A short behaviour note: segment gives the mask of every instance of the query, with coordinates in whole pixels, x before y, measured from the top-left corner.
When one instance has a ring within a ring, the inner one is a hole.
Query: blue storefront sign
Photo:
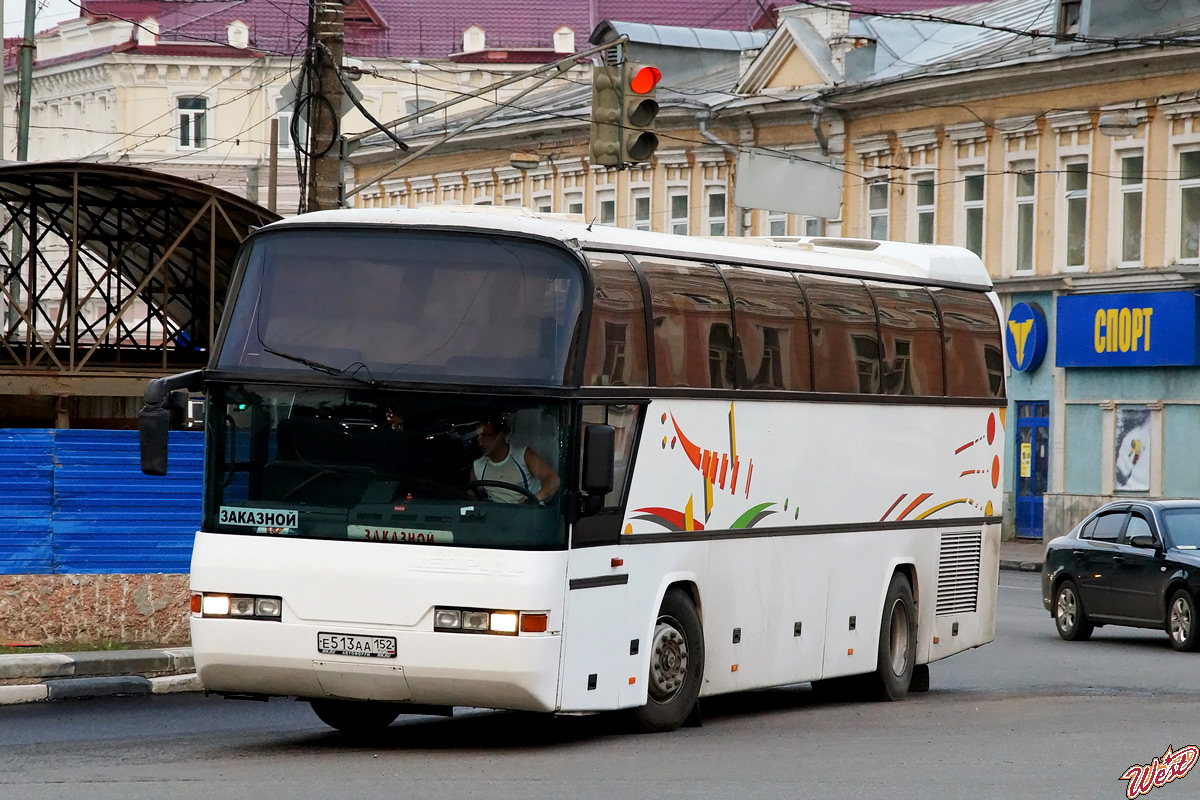
[[[1005,335],[1007,354],[1014,369],[1023,372],[1031,372],[1037,369],[1044,359],[1048,340],[1048,327],[1043,312],[1035,305],[1022,302],[1014,305],[1008,316]]]
[[[1063,367],[1127,367],[1188,366],[1198,364],[1197,294],[1189,291],[1062,296],[1058,298],[1056,318],[1056,365]]]

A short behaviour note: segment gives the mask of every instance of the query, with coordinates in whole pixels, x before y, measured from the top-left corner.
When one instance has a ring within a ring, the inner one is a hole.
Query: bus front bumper
[[[192,617],[191,626],[192,645],[199,680],[206,690],[219,693],[296,696],[306,698],[337,698],[450,706],[463,706],[549,712],[556,710],[561,638],[553,634],[511,636],[445,632],[366,629],[351,626]],[[321,654],[317,647],[318,633],[333,630],[337,633],[396,637],[396,658],[370,658]]]

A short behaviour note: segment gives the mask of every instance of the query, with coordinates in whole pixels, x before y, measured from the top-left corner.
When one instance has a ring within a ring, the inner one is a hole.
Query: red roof
[[[347,4],[346,53],[361,57],[408,59],[417,57],[444,58],[457,53],[460,61],[496,62],[496,54],[462,54],[463,32],[473,24],[484,28],[488,51],[508,51],[505,62],[526,58],[526,64],[544,60],[537,52],[552,53],[554,32],[565,25],[574,31],[576,50],[583,50],[592,31],[603,20],[731,30],[771,27],[775,9],[795,4],[791,0],[637,0],[389,0],[352,0]],[[138,23],[151,17],[160,24],[160,43],[182,45],[227,44],[227,25],[238,19],[250,27],[250,48],[260,53],[293,55],[303,51],[310,0],[82,0],[80,17],[122,19]],[[920,11],[969,3],[977,0],[851,0],[854,14]]]
[[[473,24],[484,28],[489,49],[553,48],[553,32],[564,25],[574,30],[577,49],[583,49],[594,27],[604,19],[657,24],[747,31],[760,10],[759,0],[602,0],[376,0],[355,0],[347,7],[364,21],[347,24],[346,51],[357,56],[408,58],[418,57],[443,58],[462,50],[462,33]],[[226,25],[238,19],[250,26],[250,46],[266,52],[291,54],[302,50],[310,0],[235,0],[195,3],[184,0],[84,0],[80,16],[120,18],[138,22],[151,17],[159,22],[162,41],[226,41]]]

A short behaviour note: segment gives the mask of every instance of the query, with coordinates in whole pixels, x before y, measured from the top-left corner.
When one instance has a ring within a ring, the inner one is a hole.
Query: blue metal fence
[[[0,574],[187,573],[194,534],[200,524],[203,440],[201,432],[173,431],[170,435],[168,477],[145,476],[141,472],[137,431],[0,429]]]

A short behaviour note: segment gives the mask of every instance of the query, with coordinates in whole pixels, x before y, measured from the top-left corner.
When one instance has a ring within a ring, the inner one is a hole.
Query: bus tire
[[[905,697],[911,685],[914,670],[917,645],[917,629],[913,595],[908,579],[900,573],[895,573],[892,577],[885,600],[881,621],[876,672],[869,679],[871,693],[876,699],[884,701],[898,701]]]
[[[313,710],[320,720],[329,726],[345,734],[353,736],[378,732],[390,726],[400,714],[401,707],[397,704],[329,699],[314,699],[309,701]]]
[[[660,608],[651,642],[646,704],[634,710],[634,722],[644,732],[665,732],[677,729],[689,718],[696,706],[702,683],[704,666],[704,645],[701,621],[691,599],[681,589],[673,588],[667,591]]]

